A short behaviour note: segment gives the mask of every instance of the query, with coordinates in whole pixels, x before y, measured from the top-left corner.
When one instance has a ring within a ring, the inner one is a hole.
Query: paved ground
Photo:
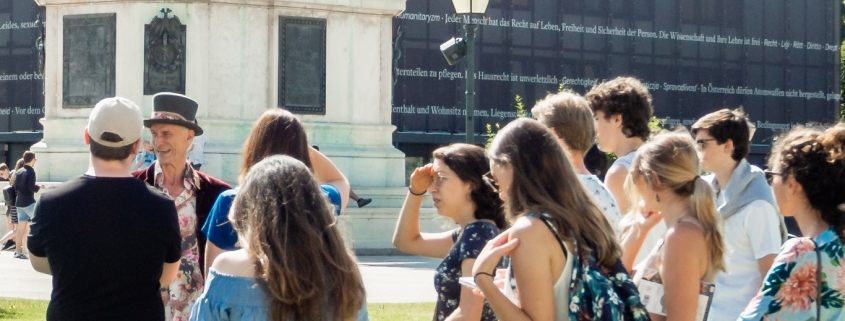
[[[358,256],[359,266],[367,292],[368,303],[399,303],[422,302],[435,302],[437,297],[434,287],[434,270],[441,260],[410,256]]]
[[[409,256],[359,256],[359,265],[368,295],[368,303],[433,302],[437,299],[433,284],[434,268],[439,264],[439,260]],[[12,251],[1,251],[0,256],[0,297],[22,298],[48,300],[52,287],[50,276],[36,272],[32,269],[28,260],[14,259]]]
[[[12,251],[0,251],[0,297],[7,297],[33,299],[50,300],[50,293],[52,289],[51,278],[49,275],[42,274],[33,270],[28,260],[14,259]]]

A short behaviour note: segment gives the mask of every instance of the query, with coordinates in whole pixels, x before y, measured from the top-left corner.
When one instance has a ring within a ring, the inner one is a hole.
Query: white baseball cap
[[[143,129],[143,117],[139,108],[135,103],[125,98],[118,97],[104,99],[97,103],[89,116],[88,125],[88,132],[91,139],[97,143],[109,147],[123,147],[134,143],[142,137]],[[110,133],[116,135],[107,139],[102,138],[105,133]]]

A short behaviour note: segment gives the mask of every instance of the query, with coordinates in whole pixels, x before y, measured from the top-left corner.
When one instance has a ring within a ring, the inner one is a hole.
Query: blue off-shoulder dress
[[[224,192],[219,195],[210,211],[208,216],[201,229],[207,240],[219,248],[226,251],[233,251],[240,248],[236,245],[238,238],[236,232],[228,218],[228,214],[233,204],[233,202],[239,190],[239,187]],[[320,186],[322,193],[333,207],[332,211],[336,216],[341,214],[341,198],[340,193],[335,186],[324,184]]]
[[[222,273],[212,268],[209,272],[204,293],[198,298],[191,311],[190,321],[209,321],[213,320],[234,321],[262,321],[269,320],[269,308],[267,296],[260,285],[261,280],[250,277],[238,276]],[[369,321],[368,313],[365,302],[358,314],[356,321]],[[288,321],[295,321],[289,318]]]

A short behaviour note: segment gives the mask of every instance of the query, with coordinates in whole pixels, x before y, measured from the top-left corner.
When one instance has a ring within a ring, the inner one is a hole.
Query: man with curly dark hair
[[[597,85],[585,95],[594,114],[596,129],[596,140],[600,149],[604,152],[613,152],[618,158],[611,166],[605,177],[605,183],[616,200],[623,213],[629,210],[631,204],[625,195],[623,187],[631,162],[636,154],[636,150],[648,139],[650,132],[648,125],[653,113],[652,98],[646,87],[639,80],[629,77],[619,77]]]
[[[636,216],[627,214],[632,210],[638,200],[629,200],[624,190],[625,181],[628,174],[628,170],[636,154],[637,149],[648,139],[650,132],[648,125],[653,113],[652,98],[647,88],[637,79],[629,77],[619,77],[594,86],[585,96],[590,105],[594,115],[596,134],[596,142],[602,152],[612,152],[618,157],[608,170],[605,176],[604,183],[616,201],[623,216],[619,228],[623,234],[628,232],[627,228]],[[661,222],[657,227],[653,228],[636,255],[635,264],[646,258],[648,254],[665,232],[665,224]]]

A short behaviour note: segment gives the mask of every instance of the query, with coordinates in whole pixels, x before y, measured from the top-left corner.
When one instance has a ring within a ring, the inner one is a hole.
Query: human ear
[[[654,175],[651,178],[651,186],[654,191],[657,191],[661,189],[662,187],[662,183],[659,177],[660,176]]]
[[[734,141],[733,143],[732,139],[727,139],[725,143],[724,144],[724,148],[727,153],[731,153],[732,154],[735,148],[734,145]]]
[[[137,151],[138,150],[141,148],[142,144],[141,140],[139,138],[133,145],[133,150]]]
[[[785,186],[786,185],[788,192],[789,190],[789,195],[795,197],[795,196],[804,195],[805,192],[802,185],[796,181],[793,175],[789,175],[784,181]]]
[[[88,130],[88,128],[85,128],[84,131],[83,137],[85,145],[90,145],[90,136]]]
[[[621,127],[622,125],[622,115],[620,114],[616,114],[612,116],[611,117],[611,122],[612,122],[617,126]]]

